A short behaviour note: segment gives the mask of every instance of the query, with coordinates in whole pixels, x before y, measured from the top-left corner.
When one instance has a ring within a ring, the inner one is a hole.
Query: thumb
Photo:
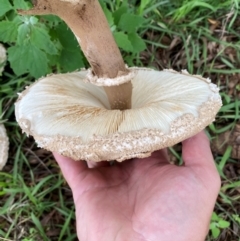
[[[54,152],[53,154],[61,170],[63,175],[72,190],[75,187],[76,183],[76,178],[79,178],[79,175],[88,169],[86,162],[82,161],[75,161],[70,158],[66,157]]]
[[[190,167],[206,184],[208,186],[212,186],[216,192],[218,192],[220,187],[221,182],[219,174],[216,167],[210,147],[210,143],[208,138],[204,132],[204,130],[196,135],[184,141],[183,140],[182,154],[184,162],[186,167]]]
[[[196,135],[184,141],[183,142],[182,152],[183,158],[184,161],[186,166],[196,166],[194,165],[205,166],[211,168],[215,167],[214,161],[210,147],[210,143],[208,138],[204,132],[204,130]]]

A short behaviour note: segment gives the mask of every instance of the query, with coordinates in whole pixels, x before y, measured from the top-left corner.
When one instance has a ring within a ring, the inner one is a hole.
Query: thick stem
[[[19,11],[20,14],[37,15],[53,14],[58,16],[64,20],[74,33],[82,49],[92,68],[93,74],[99,77],[113,78],[128,74],[128,70],[126,68],[120,52],[115,42],[107,21],[98,0],[34,0],[34,8],[26,11]],[[108,96],[112,109],[127,109],[131,108],[131,99],[132,87],[131,83],[110,87],[104,87]]]
[[[111,107],[111,109],[120,109],[118,110],[130,109],[131,107],[131,102],[132,86],[131,82],[128,82],[118,86],[111,86],[109,87],[105,86],[104,89],[108,97]]]

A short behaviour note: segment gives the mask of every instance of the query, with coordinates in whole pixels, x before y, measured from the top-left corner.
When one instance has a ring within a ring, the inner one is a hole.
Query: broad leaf
[[[1,21],[0,24],[0,41],[5,42],[15,42],[17,38],[17,35],[18,23],[14,22],[6,21]]]
[[[45,15],[41,16],[41,19],[44,20],[45,24],[51,28],[53,28],[53,27],[58,25],[58,24],[62,22],[62,21],[58,16],[52,15]]]
[[[215,239],[216,238],[220,235],[220,229],[216,228],[212,229],[211,228],[212,235]]]
[[[44,28],[38,27],[34,25],[31,29],[31,37],[30,35],[32,45],[34,45],[40,49],[45,51],[47,53],[51,55],[55,55],[58,52],[53,42],[52,42],[48,33]]]
[[[128,35],[128,39],[130,40],[133,47],[133,52],[138,53],[146,49],[146,45],[144,41],[135,33],[131,33]]]
[[[8,0],[0,0],[0,16],[2,16],[7,12],[12,9],[12,6]]]
[[[103,4],[102,8],[107,19],[108,23],[110,27],[114,25],[114,21],[113,16],[111,12],[106,6],[106,4]]]
[[[218,215],[214,212],[213,211],[211,218],[212,221],[218,221],[219,219]]]
[[[11,67],[17,75],[21,75],[25,73],[30,72],[30,73],[33,77],[38,78],[47,74],[48,67],[47,62],[48,62],[46,54],[35,46],[34,45],[20,46],[17,45],[12,47],[8,48],[8,58],[10,62]]]
[[[113,13],[114,21],[117,26],[119,22],[121,17],[124,13],[127,13],[128,9],[127,5],[123,5]]]
[[[15,0],[13,1],[14,7],[14,9],[19,10],[17,9],[21,9],[25,10],[29,8],[28,3],[23,0]]]
[[[219,227],[224,229],[225,228],[229,227],[230,225],[230,223],[229,222],[224,220],[220,220],[218,224]]]
[[[132,52],[133,51],[133,47],[130,41],[129,41],[128,37],[125,33],[121,32],[117,32],[113,33],[113,35],[118,46],[124,50],[128,52]]]
[[[31,62],[28,63],[28,67],[30,74],[36,78],[38,78],[44,76],[48,73],[48,60],[46,54],[42,51],[33,45],[30,45],[28,52],[30,59],[32,59]]]
[[[62,70],[65,72],[71,72],[81,68],[82,67],[84,67],[83,58],[83,56],[80,51],[72,51],[67,49],[63,49],[61,53],[59,62],[60,62]]]
[[[27,67],[26,63],[29,62],[29,59],[26,58],[29,56],[24,56],[27,51],[26,47],[22,46],[15,46],[8,48],[8,59],[10,63],[11,67],[15,73],[15,74],[20,75],[21,75],[27,72]]]
[[[127,32],[130,33],[135,33],[138,28],[145,22],[145,19],[143,17],[129,13],[126,13],[122,15],[119,22],[119,26],[122,30]]]
[[[18,28],[17,44],[22,45],[23,45],[29,42],[30,38],[30,25],[28,24],[21,24]]]
[[[83,56],[82,52],[78,43],[75,37],[69,28],[68,29],[65,23],[61,23],[56,27],[55,32],[62,46],[62,50],[60,54],[60,58],[59,60],[61,67],[64,72],[73,71],[82,67],[84,67]]]

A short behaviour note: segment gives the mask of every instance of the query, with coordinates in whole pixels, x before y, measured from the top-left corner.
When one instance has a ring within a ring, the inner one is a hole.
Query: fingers
[[[182,152],[183,158],[184,161],[186,166],[192,166],[196,165],[205,166],[211,168],[215,168],[214,160],[212,154],[210,147],[210,143],[208,138],[204,132],[204,130],[196,135],[184,141],[183,142]]]
[[[75,177],[76,177],[83,172],[88,169],[86,162],[82,161],[75,161],[70,158],[66,157],[54,152],[53,154],[56,160],[59,165],[63,175],[70,187],[73,187],[75,184]]]

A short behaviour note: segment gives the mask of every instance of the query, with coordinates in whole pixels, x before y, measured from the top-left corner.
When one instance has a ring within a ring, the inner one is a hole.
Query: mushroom
[[[76,160],[107,161],[115,160],[120,161],[136,157],[146,157],[156,150],[173,145],[197,133],[213,121],[221,105],[221,100],[218,87],[209,80],[196,75],[191,75],[186,71],[178,72],[171,70],[158,71],[144,68],[129,68],[125,66],[119,51],[114,42],[105,18],[97,0],[38,0],[33,10],[21,11],[22,14],[38,14],[53,13],[63,18],[72,29],[91,65],[91,69],[72,73],[51,75],[41,79],[33,84],[20,94],[16,106],[16,118],[24,133],[33,136],[40,147],[57,152]]]
[[[7,57],[6,52],[6,50],[2,44],[0,44],[0,76],[1,76],[4,69],[4,65],[6,61]]]
[[[3,124],[0,124],[0,170],[2,170],[6,163],[8,158],[8,154],[9,142],[6,132],[6,130]]]
[[[113,160],[121,161],[135,157],[146,157],[156,150],[173,145],[197,133],[214,120],[215,115],[221,105],[221,99],[218,93],[218,88],[207,79],[197,76],[191,76],[185,70],[181,74],[170,70],[158,71],[140,68],[129,68],[130,73],[134,74],[132,81],[133,86],[132,99],[132,108],[125,110],[111,110],[109,101],[103,87],[94,85],[88,82],[88,71],[82,71],[69,74],[60,74],[49,76],[40,80],[29,87],[21,94],[16,105],[16,114],[17,120],[23,131],[29,135],[33,135],[39,146],[75,159],[98,161],[105,160]]]

